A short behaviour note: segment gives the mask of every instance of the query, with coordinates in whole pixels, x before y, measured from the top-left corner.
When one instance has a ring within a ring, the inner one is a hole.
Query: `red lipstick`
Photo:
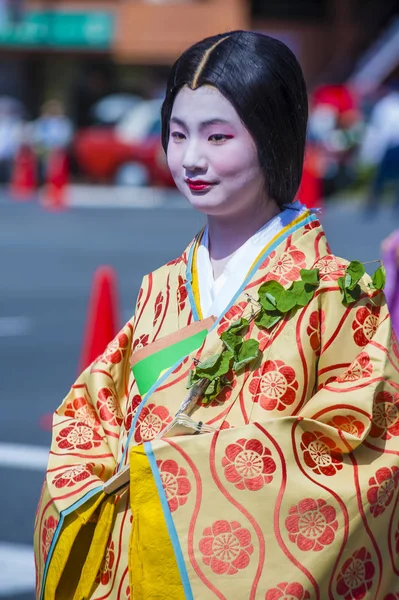
[[[186,179],[186,182],[189,188],[193,191],[203,191],[209,188],[214,185],[216,185],[214,183],[201,180],[194,180]]]

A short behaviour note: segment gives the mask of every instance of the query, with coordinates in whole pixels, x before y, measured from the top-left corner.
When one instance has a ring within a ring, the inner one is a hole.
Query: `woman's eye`
[[[209,137],[209,141],[217,143],[222,143],[226,141],[232,137],[224,134],[214,134]]]
[[[171,136],[175,141],[180,141],[186,138],[185,137],[181,132],[173,132],[172,131]]]

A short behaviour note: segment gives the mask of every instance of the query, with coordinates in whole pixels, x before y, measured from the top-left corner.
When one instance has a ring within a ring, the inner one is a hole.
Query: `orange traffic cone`
[[[51,210],[60,210],[66,207],[66,196],[69,173],[68,157],[64,149],[56,149],[49,155],[46,172],[47,171],[46,183],[44,187],[43,202],[44,207]]]
[[[29,200],[33,198],[37,187],[36,166],[35,156],[33,150],[27,145],[22,145],[16,153],[13,166],[9,190],[9,193],[12,198],[16,200]]]
[[[115,272],[113,268],[109,266],[101,266],[95,271],[89,303],[87,322],[83,343],[79,366],[79,373],[89,366],[99,355],[103,353],[106,347],[115,337],[119,329],[119,316],[117,308],[118,303],[117,292],[117,281]]]

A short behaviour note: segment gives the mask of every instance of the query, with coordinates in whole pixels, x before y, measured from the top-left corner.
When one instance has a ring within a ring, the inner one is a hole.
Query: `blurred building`
[[[10,95],[24,102],[30,116],[36,116],[43,102],[50,97],[64,98],[72,111],[78,101],[89,105],[97,99],[114,91],[127,91],[155,95],[162,86],[168,67],[183,49],[200,38],[223,31],[237,29],[252,29],[276,36],[289,45],[298,56],[310,86],[318,81],[341,80],[349,76],[362,53],[381,36],[398,10],[393,0],[109,0],[0,0],[0,95]]]

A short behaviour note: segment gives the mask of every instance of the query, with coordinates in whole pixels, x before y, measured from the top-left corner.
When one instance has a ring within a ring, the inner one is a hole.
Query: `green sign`
[[[17,23],[7,22],[0,27],[0,45],[19,47],[48,47],[65,48],[106,49],[110,47],[114,34],[114,19],[112,14],[104,12],[30,11],[25,14],[23,20]]]

